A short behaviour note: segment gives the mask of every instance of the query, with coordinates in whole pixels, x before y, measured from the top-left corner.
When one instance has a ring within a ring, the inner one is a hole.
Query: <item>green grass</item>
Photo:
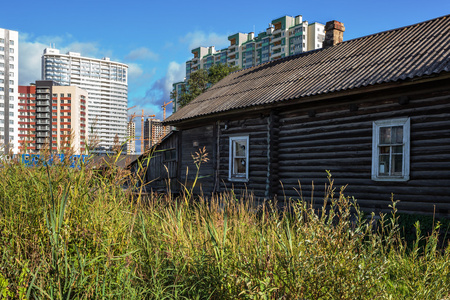
[[[90,168],[71,169],[63,165],[44,167],[26,167],[19,163],[5,163],[0,170],[0,237],[0,298],[23,299],[31,298],[44,299],[450,299],[450,247],[439,241],[439,222],[433,225],[429,234],[422,236],[419,230],[415,230],[416,235],[409,247],[404,240],[394,202],[391,215],[382,215],[375,224],[373,216],[364,216],[352,199],[334,187],[330,176],[327,190],[326,209],[315,210],[305,201],[291,199],[285,210],[275,209],[276,204],[269,202],[257,207],[251,195],[237,196],[232,190],[209,199],[192,195],[192,188],[186,187],[186,195],[176,198],[171,195],[133,195],[120,187],[129,178],[125,172],[111,168],[103,175]]]

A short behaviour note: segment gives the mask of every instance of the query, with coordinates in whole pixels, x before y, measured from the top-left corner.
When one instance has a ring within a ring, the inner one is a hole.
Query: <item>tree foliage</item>
[[[204,92],[211,86],[215,84],[232,72],[234,72],[240,68],[237,66],[231,66],[227,64],[223,64],[219,63],[211,66],[208,71],[201,69],[190,74],[190,78],[187,82],[187,84],[182,86],[181,91],[178,102],[181,108],[187,104]],[[169,97],[173,100],[175,100],[177,96],[177,91],[172,91]]]

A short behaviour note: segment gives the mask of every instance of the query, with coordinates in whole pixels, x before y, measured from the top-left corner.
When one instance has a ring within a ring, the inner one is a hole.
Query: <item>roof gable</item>
[[[335,46],[286,57],[250,68],[237,71],[229,75],[200,95],[190,103],[169,117],[165,122],[174,123],[193,118],[252,106],[256,106],[345,90],[359,88],[366,86],[392,82],[450,71],[450,19],[448,15],[432,20],[343,42]]]

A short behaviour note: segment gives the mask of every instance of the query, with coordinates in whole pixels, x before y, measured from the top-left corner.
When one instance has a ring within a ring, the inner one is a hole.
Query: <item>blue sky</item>
[[[84,56],[99,58],[106,57],[129,64],[129,107],[137,105],[131,112],[139,112],[144,107],[146,114],[155,114],[161,118],[162,114],[161,103],[168,100],[172,82],[184,80],[185,72],[185,61],[192,57],[190,50],[196,47],[215,45],[217,50],[228,45],[227,36],[239,32],[247,33],[253,31],[257,34],[265,29],[270,21],[285,15],[295,16],[302,15],[305,21],[325,23],[330,20],[337,20],[343,22],[346,28],[344,40],[350,39],[427,20],[450,13],[450,0],[413,1],[397,0],[385,1],[330,1],[326,0],[314,1],[181,1],[138,1],[94,0],[60,1],[5,1],[1,5],[3,13],[0,18],[0,27],[19,31],[20,40],[19,51],[20,84],[25,85],[40,78],[40,59],[43,49],[53,43],[62,52],[73,51],[79,52]]]

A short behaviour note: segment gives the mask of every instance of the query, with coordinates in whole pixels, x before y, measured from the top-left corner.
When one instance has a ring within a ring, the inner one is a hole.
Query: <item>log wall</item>
[[[388,211],[392,193],[395,200],[400,200],[397,206],[400,211],[434,213],[445,215],[450,215],[450,98],[449,91],[431,94],[406,94],[409,100],[405,103],[396,96],[373,100],[362,100],[339,104],[330,103],[294,110],[284,111],[279,114],[280,119],[278,153],[279,166],[278,175],[282,183],[278,187],[277,194],[279,198],[299,198],[299,181],[301,185],[303,198],[310,199],[314,184],[314,201],[320,202],[327,180],[326,170],[330,170],[337,187],[348,185],[346,189],[346,194],[354,196],[366,211]],[[371,180],[372,147],[372,122],[378,120],[403,118],[408,116],[411,122],[410,135],[410,180],[406,182],[384,182]]]

